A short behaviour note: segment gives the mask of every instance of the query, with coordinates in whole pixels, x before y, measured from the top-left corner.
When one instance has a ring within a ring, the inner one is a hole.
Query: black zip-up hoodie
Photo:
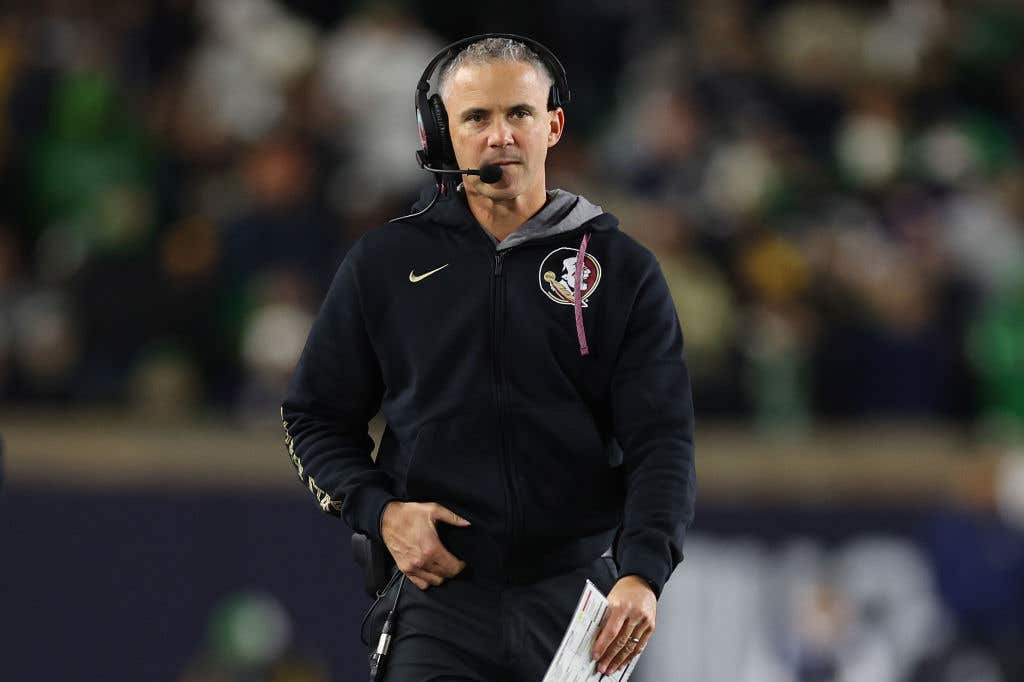
[[[555,189],[540,212],[499,244],[475,219],[460,194],[444,199],[422,216],[387,224],[359,238],[341,265],[311,331],[281,410],[288,450],[300,476],[326,512],[341,516],[351,528],[380,540],[380,514],[390,500],[438,502],[471,522],[469,527],[436,524],[442,543],[468,566],[459,577],[521,583],[569,570],[592,561],[614,542],[620,574],[645,577],[657,595],[682,556],[684,533],[694,514],[695,484],[692,404],[681,331],[663,275],[652,253],[618,230],[618,219],[580,197]],[[387,423],[375,463],[366,424],[381,407]]]

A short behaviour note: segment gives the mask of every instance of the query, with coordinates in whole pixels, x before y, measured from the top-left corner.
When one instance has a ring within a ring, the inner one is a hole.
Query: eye
[[[465,121],[477,123],[483,121],[483,114],[478,112],[468,114]]]
[[[522,109],[518,109],[513,112],[513,116],[519,119],[526,118],[529,114],[528,110]]]

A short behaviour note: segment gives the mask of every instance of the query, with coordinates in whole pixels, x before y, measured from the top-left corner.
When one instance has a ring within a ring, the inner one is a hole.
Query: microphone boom
[[[478,175],[482,183],[491,184],[498,182],[503,177],[503,170],[500,165],[494,164],[488,164],[483,166],[479,169],[441,169],[435,168],[422,164],[421,167],[425,170],[436,173],[449,174]]]

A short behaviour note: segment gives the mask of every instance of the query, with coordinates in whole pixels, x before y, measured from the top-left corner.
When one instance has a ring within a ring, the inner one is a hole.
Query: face
[[[498,182],[490,185],[480,182],[477,176],[463,176],[467,193],[477,193],[495,200],[509,200],[525,194],[543,193],[545,186],[544,165],[548,148],[557,143],[563,130],[565,116],[561,108],[547,112],[548,81],[533,65],[523,62],[495,62],[465,65],[452,75],[443,94],[453,148],[460,168],[476,168],[493,163],[502,165],[503,175]]]

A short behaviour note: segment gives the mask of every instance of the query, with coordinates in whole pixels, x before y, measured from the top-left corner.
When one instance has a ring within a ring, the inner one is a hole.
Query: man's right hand
[[[462,527],[469,526],[470,522],[460,517],[450,510],[436,503],[424,503],[391,501],[386,505],[381,518],[381,535],[399,570],[407,576],[420,590],[425,590],[431,585],[440,585],[447,579],[453,577],[463,570],[465,563],[454,556],[443,546],[435,528],[435,522],[439,521]]]

